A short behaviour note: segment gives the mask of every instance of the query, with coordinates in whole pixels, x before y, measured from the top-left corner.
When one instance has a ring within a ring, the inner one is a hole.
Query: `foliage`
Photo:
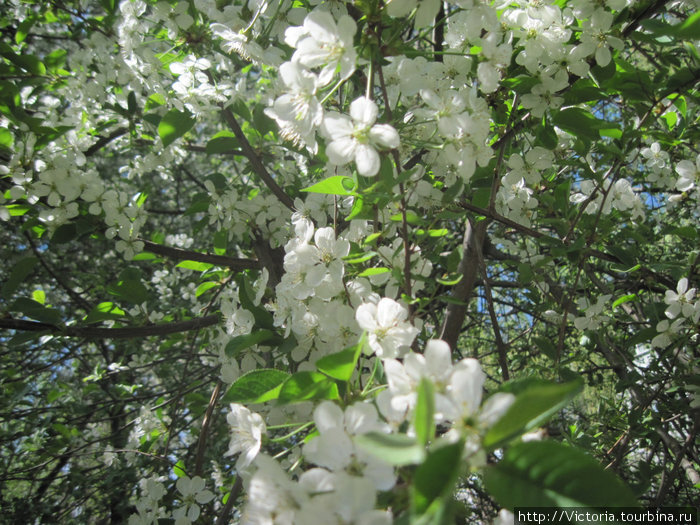
[[[0,267],[1,507],[7,523],[472,523],[509,522],[514,506],[698,505],[700,482],[697,442],[699,373],[698,231],[700,171],[698,94],[700,19],[691,1],[607,0],[505,1],[168,0],[8,1],[0,5],[0,217],[4,264]]]

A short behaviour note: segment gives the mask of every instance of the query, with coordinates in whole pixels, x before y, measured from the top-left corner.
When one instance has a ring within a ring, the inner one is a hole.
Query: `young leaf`
[[[177,264],[176,267],[181,268],[202,272],[207,270],[213,267],[213,264],[195,261],[188,260],[184,260]]]
[[[13,267],[9,277],[0,290],[0,297],[8,300],[26,278],[30,275],[34,268],[38,264],[39,259],[33,256],[28,256],[19,260]]]
[[[163,142],[163,146],[167,147],[178,138],[184,135],[194,125],[195,120],[189,112],[183,112],[173,109],[163,116],[158,126],[158,134]]]
[[[581,379],[561,384],[540,381],[527,383],[531,386],[516,394],[516,399],[505,414],[491,427],[484,437],[483,444],[485,448],[495,448],[516,436],[540,425],[560,409],[582,390],[584,380]]]
[[[420,381],[417,392],[417,399],[414,414],[414,424],[416,436],[419,443],[426,445],[434,438],[435,430],[435,420],[434,422],[435,406],[434,387],[431,381],[424,377]]]
[[[243,375],[236,380],[223,398],[223,403],[255,403],[262,402],[260,398],[280,385],[290,377],[288,373],[275,369],[256,369]]]
[[[32,299],[24,298],[18,298],[9,306],[8,310],[12,312],[20,312],[26,316],[37,321],[54,325],[60,325],[62,324],[60,312],[55,309],[46,307],[42,304]]]
[[[270,330],[262,329],[253,332],[249,334],[240,335],[233,338],[229,341],[225,348],[226,355],[230,357],[235,357],[243,350],[255,345],[273,340],[277,343],[281,342],[281,338],[276,334]]]
[[[107,287],[107,291],[111,294],[119,297],[128,302],[135,304],[140,304],[148,300],[149,296],[148,290],[142,282],[140,271],[135,268],[127,268],[120,273],[119,280]]]
[[[326,376],[317,372],[304,371],[293,374],[282,386],[278,398],[281,403],[291,403],[314,399],[339,399],[338,389],[336,383],[331,380]]]
[[[415,517],[425,513],[434,501],[440,498],[451,499],[454,486],[460,471],[462,463],[461,458],[464,444],[462,440],[441,446],[430,452],[425,460],[417,469],[415,473],[412,495],[412,511]]]
[[[533,441],[520,443],[508,449],[502,461],[485,471],[485,484],[490,493],[503,507],[512,508],[520,506],[537,507],[560,507],[571,506],[584,507],[637,506],[634,495],[612,472],[604,469],[597,461],[578,449],[552,441]]]
[[[362,349],[363,343],[362,341],[356,345],[347,348],[339,352],[322,357],[316,362],[316,366],[319,371],[335,379],[342,381],[349,381],[354,371]]]
[[[415,464],[421,463],[426,455],[425,448],[413,438],[404,434],[386,434],[374,432],[355,436],[354,441],[356,445],[371,454],[392,465],[399,466]]]
[[[240,144],[232,132],[225,130],[218,133],[207,142],[206,147],[206,152],[209,154],[224,153],[240,148]]]
[[[354,195],[354,188],[355,184],[351,178],[343,176],[331,176],[307,188],[301,190],[301,191],[314,193],[340,195]]]
[[[113,302],[101,302],[92,309],[84,319],[84,323],[88,324],[98,322],[105,320],[114,320],[123,318],[126,313]]]

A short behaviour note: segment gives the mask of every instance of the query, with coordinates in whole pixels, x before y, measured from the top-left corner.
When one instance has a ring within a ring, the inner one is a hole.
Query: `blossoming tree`
[[[692,0],[524,1],[338,0],[53,0],[46,2],[7,0],[0,7],[0,221],[4,264],[0,267],[1,509],[11,523],[257,523],[274,524],[506,523],[517,506],[698,505],[698,390],[700,141],[698,103],[700,17]]]

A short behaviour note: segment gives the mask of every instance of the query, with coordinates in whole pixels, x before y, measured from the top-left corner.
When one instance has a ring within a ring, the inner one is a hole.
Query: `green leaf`
[[[249,121],[253,118],[251,114],[243,99],[238,97],[233,104],[229,108],[233,112],[241,117],[245,120]]]
[[[165,104],[166,102],[164,96],[158,93],[153,93],[155,94],[150,95],[146,101],[144,109],[144,112],[149,112]]]
[[[265,106],[258,104],[254,107],[253,114],[253,122],[255,129],[259,132],[261,136],[265,136],[268,133],[273,132],[277,130],[277,126],[276,122],[265,114]]]
[[[331,176],[307,188],[301,190],[301,191],[314,193],[338,195],[355,195],[355,184],[352,178],[344,176]]]
[[[127,108],[130,115],[135,115],[139,110],[135,92],[130,90],[127,100]]]
[[[541,145],[547,149],[555,149],[558,144],[558,138],[555,130],[553,126],[546,124],[538,127],[536,132],[536,136]]]
[[[372,432],[365,434],[355,436],[354,441],[356,445],[371,454],[394,466],[401,466],[421,463],[424,459],[426,455],[425,448],[415,440],[416,439],[404,434],[388,434]]]
[[[225,254],[228,246],[229,232],[226,230],[220,230],[215,233],[213,237],[213,242],[216,255],[221,255]]]
[[[25,40],[31,28],[36,21],[36,16],[29,16],[22,22],[18,26],[15,36],[15,41],[18,45]]]
[[[141,281],[141,272],[136,268],[127,268],[120,273],[119,280],[107,287],[107,291],[111,294],[119,297],[133,304],[141,304],[147,301],[149,297],[148,290]]]
[[[46,307],[42,304],[32,299],[19,297],[7,308],[11,312],[20,312],[25,316],[40,322],[58,326],[62,324],[61,315],[59,311],[55,309]]]
[[[697,227],[687,226],[675,228],[669,232],[672,235],[676,235],[680,237],[688,239],[693,240],[697,239],[699,234]]]
[[[416,405],[414,412],[414,424],[416,437],[419,443],[425,446],[434,438],[435,432],[435,423],[434,419],[435,411],[435,399],[433,382],[424,377],[422,377],[419,386],[418,384]]]
[[[236,138],[234,133],[230,131],[224,130],[213,136],[206,144],[206,153],[211,154],[226,153],[240,148],[240,144]]]
[[[63,49],[57,49],[52,52],[44,57],[44,64],[49,72],[56,73],[59,69],[65,62],[67,54],[67,51]]]
[[[65,223],[58,227],[53,233],[51,237],[51,242],[58,244],[63,244],[67,243],[71,241],[77,237],[77,230],[76,226],[72,223]]]
[[[173,467],[173,472],[177,478],[183,477],[187,475],[184,466],[184,462],[183,460],[179,460]]]
[[[339,399],[338,389],[336,383],[323,374],[317,372],[305,371],[294,373],[282,386],[278,398],[281,403],[291,403],[314,399],[328,399],[330,400]]]
[[[631,491],[610,471],[603,469],[598,462],[578,449],[552,441],[532,441],[517,444],[507,450],[502,461],[495,466],[487,468],[485,472],[485,484],[490,494],[504,507],[559,507],[572,506],[601,508],[599,507],[624,506],[634,507],[638,505]]]
[[[225,348],[226,355],[230,357],[235,357],[243,350],[255,345],[273,340],[273,344],[279,344],[282,340],[277,334],[269,330],[262,329],[264,330],[258,330],[251,333],[233,337],[227,344]]]
[[[8,150],[12,149],[14,141],[14,137],[12,133],[8,129],[4,127],[0,127],[0,148],[8,149]]]
[[[189,216],[207,211],[211,202],[211,199],[209,195],[202,193],[192,196],[192,202],[189,207],[185,210],[184,215]]]
[[[636,300],[638,296],[637,296],[636,292],[632,294],[628,294],[621,297],[615,300],[612,304],[612,309],[614,309],[621,304],[632,301]]]
[[[407,210],[405,214],[407,223],[415,226],[421,224],[422,220],[416,213],[409,210]],[[403,213],[398,213],[391,216],[389,220],[396,222],[403,222]]]
[[[11,216],[23,216],[28,212],[33,209],[30,205],[22,204],[12,204],[4,207],[6,208]]]
[[[604,129],[610,134],[614,128],[611,122],[598,119],[589,112],[581,108],[575,107],[571,107],[555,113],[552,120],[555,125],[574,136],[590,141],[598,140],[600,136],[599,130]]]
[[[45,304],[45,302],[46,296],[44,291],[40,289],[39,289],[32,291],[32,299],[37,302],[43,305]]]
[[[233,384],[223,398],[223,403],[259,403],[265,401],[265,395],[281,386],[290,376],[287,372],[275,369],[256,369],[245,374],[238,378]]]
[[[202,272],[207,270],[213,267],[214,265],[210,263],[201,262],[189,260],[184,260],[177,264],[176,267],[181,268]]]
[[[15,55],[9,59],[23,69],[34,75],[40,76],[46,74],[46,68],[39,58],[33,55],[24,54],[22,55]]]
[[[182,136],[193,127],[195,120],[189,112],[183,112],[172,109],[161,119],[158,125],[158,134],[163,142],[163,146],[167,147],[178,138]]]
[[[335,379],[346,382],[350,380],[354,371],[362,349],[363,341],[358,344],[347,348],[339,352],[324,356],[316,362],[316,366],[319,371]]]
[[[483,444],[485,448],[496,448],[511,439],[527,431],[540,425],[565,405],[583,389],[583,379],[560,384],[543,381],[527,381],[525,389],[517,393],[515,400],[508,410],[489,430],[484,437]]]
[[[358,264],[363,263],[369,260],[378,255],[378,253],[374,251],[369,251],[369,252],[358,254],[357,253],[351,254],[343,258],[344,262],[347,264]]]
[[[616,139],[622,138],[623,133],[621,129],[615,128],[603,128],[598,130],[601,137],[608,137]],[[669,114],[676,115],[674,112]]]
[[[28,256],[19,260],[13,267],[9,277],[0,290],[0,298],[9,299],[17,289],[28,277],[39,262],[39,258],[32,256]]]
[[[102,302],[92,308],[92,309],[85,318],[84,322],[88,324],[98,322],[105,320],[117,320],[123,318],[126,313],[113,302]]]
[[[573,105],[585,102],[604,100],[606,94],[588,78],[581,78],[573,84],[569,90],[564,95],[564,105]]]
[[[459,441],[438,447],[430,452],[425,460],[416,470],[412,490],[412,514],[417,515],[424,514],[435,500],[439,498],[444,498],[446,504],[452,497],[453,489],[460,472],[462,454],[464,447],[464,441]]]
[[[238,285],[239,299],[242,307],[252,313],[257,327],[271,330],[275,330],[273,317],[270,312],[263,308],[254,304],[252,298],[254,294],[251,286],[248,277],[242,274],[238,274],[235,279]]]
[[[384,267],[380,267],[378,268],[369,268],[365,270],[358,275],[360,277],[368,277],[374,275],[378,275],[392,271],[388,268]]]
[[[679,39],[696,40],[700,39],[700,12],[696,12],[690,16],[682,23],[674,27],[674,33]]]
[[[209,290],[218,286],[221,284],[215,281],[207,281],[202,283],[197,287],[195,294],[197,298],[198,297],[199,297],[205,293]]]

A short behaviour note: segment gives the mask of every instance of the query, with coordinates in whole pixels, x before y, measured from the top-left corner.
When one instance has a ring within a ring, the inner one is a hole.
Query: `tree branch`
[[[453,290],[452,297],[458,301],[447,305],[444,321],[440,333],[440,338],[448,343],[453,350],[455,348],[466,314],[467,308],[466,303],[472,293],[475,286],[478,267],[478,259],[474,247],[483,245],[489,220],[482,220],[472,227],[471,221],[467,221],[462,245],[463,255],[457,270],[463,277]]]
[[[482,252],[482,247],[483,243],[478,243],[475,238],[472,238],[474,252],[477,258],[478,266],[482,276],[484,291],[486,297],[488,310],[492,325],[498,353],[498,359],[504,381],[508,381],[510,377],[507,358],[507,347],[504,343],[501,334],[494,306],[485,263]]]
[[[278,185],[270,174],[249,142],[230,109],[226,107],[222,107],[222,113],[227,123],[233,132],[236,138],[241,145],[241,153],[250,161],[253,170],[278,199],[290,210],[294,210],[294,203],[290,196]]]
[[[107,136],[102,136],[90,147],[84,152],[85,157],[89,157],[93,155],[106,145],[112,141],[128,132],[128,128],[120,127],[115,130]]]
[[[0,319],[0,329],[41,332],[47,332],[58,336],[75,337],[90,339],[128,339],[155,336],[161,336],[186,331],[197,330],[217,324],[220,319],[218,314],[165,324],[130,327],[109,328],[86,326],[71,326],[61,327],[47,323],[10,318]]]
[[[236,258],[212,254],[196,252],[173,247],[166,246],[142,239],[138,239],[144,243],[144,250],[176,260],[190,260],[199,262],[210,263],[215,265],[227,267],[233,270],[260,269],[261,265],[259,261],[254,259]]]

